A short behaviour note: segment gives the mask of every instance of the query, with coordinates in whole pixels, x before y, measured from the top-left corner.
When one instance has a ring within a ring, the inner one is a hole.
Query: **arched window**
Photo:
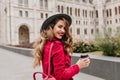
[[[29,43],[29,28],[27,26],[23,25],[21,27],[20,25],[19,32],[19,44],[24,44]]]

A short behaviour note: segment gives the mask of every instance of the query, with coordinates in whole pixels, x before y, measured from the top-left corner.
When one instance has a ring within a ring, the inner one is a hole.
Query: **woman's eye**
[[[57,26],[60,28],[62,28],[62,26]]]

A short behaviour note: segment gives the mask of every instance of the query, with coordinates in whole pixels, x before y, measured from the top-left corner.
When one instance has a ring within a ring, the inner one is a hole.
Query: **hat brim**
[[[58,14],[51,16],[44,21],[41,27],[40,31],[45,30],[48,28],[49,24],[51,24],[51,22],[55,20],[57,18],[62,18],[62,17],[66,19],[68,21],[69,25],[70,26],[72,22],[72,20],[70,16],[66,14]]]

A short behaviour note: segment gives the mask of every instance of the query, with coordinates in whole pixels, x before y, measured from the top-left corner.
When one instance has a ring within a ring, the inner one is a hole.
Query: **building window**
[[[88,24],[87,20],[86,22],[86,26]]]
[[[110,19],[110,24],[112,24],[112,21]]]
[[[85,17],[87,17],[87,10],[85,10]]]
[[[69,7],[67,7],[67,14],[69,14]]]
[[[80,20],[79,23],[80,25]]]
[[[111,34],[112,33],[112,29],[110,28],[108,28],[108,32]]]
[[[43,0],[39,0],[40,6],[40,8],[43,8]]]
[[[39,14],[41,15],[41,18],[43,18],[43,13]]]
[[[117,29],[117,33],[120,34],[120,27],[115,28]]]
[[[60,6],[58,4],[58,12],[60,12]]]
[[[91,17],[91,10],[89,13],[90,19]]]
[[[77,8],[75,8],[75,16],[77,16]]]
[[[74,0],[77,2],[79,2],[79,0]]]
[[[72,15],[72,8],[70,8],[70,15]]]
[[[63,13],[63,6],[61,6],[61,13]]]
[[[118,21],[119,20],[115,19],[115,22],[118,23]]]
[[[94,14],[93,10],[92,13],[92,19],[94,15]]]
[[[28,5],[28,0],[24,0],[24,6],[27,7]]]
[[[102,10],[103,18],[105,15],[105,10]]]
[[[97,27],[96,32],[97,33],[99,33],[99,29]]]
[[[109,17],[109,13],[107,9],[106,12],[107,17]]]
[[[48,0],[45,0],[45,9],[48,9]]]
[[[84,9],[83,11],[83,18],[84,16]]]
[[[117,7],[115,7],[115,15],[117,15]]]
[[[47,13],[45,14],[46,18],[48,18],[48,14]]]
[[[22,17],[23,15],[23,13],[21,9],[19,12],[19,16]]]
[[[77,35],[81,34],[80,33],[80,29],[78,27],[77,29]]]
[[[95,33],[94,32],[93,28],[92,30],[91,28],[91,34]]]
[[[106,0],[106,3],[111,2],[111,0]]]
[[[107,24],[109,24],[109,21],[107,21]]]
[[[89,0],[89,3],[92,4],[93,4],[93,0]]]
[[[98,10],[96,10],[96,18],[98,18]]]
[[[119,15],[120,13],[120,5],[119,7]]]
[[[78,16],[80,16],[80,9],[78,9]]]
[[[84,29],[84,34],[87,35],[87,29]]]
[[[18,0],[18,5],[21,6],[28,7],[28,0]]]
[[[18,0],[18,5],[21,6],[23,5],[23,0]]]
[[[28,17],[28,11],[25,11],[25,17]]]
[[[84,2],[86,2],[86,0],[81,0]]]
[[[109,8],[110,16],[112,16],[112,10],[110,9]]]
[[[76,24],[78,24],[78,21],[76,19]]]

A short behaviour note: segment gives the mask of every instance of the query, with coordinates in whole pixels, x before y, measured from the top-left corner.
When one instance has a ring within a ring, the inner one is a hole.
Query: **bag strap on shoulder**
[[[51,57],[52,53],[51,55],[53,46],[54,43],[52,42],[50,46],[49,57],[48,61],[49,59],[48,64],[48,75],[50,75],[50,73],[51,65],[50,67],[51,61]]]

